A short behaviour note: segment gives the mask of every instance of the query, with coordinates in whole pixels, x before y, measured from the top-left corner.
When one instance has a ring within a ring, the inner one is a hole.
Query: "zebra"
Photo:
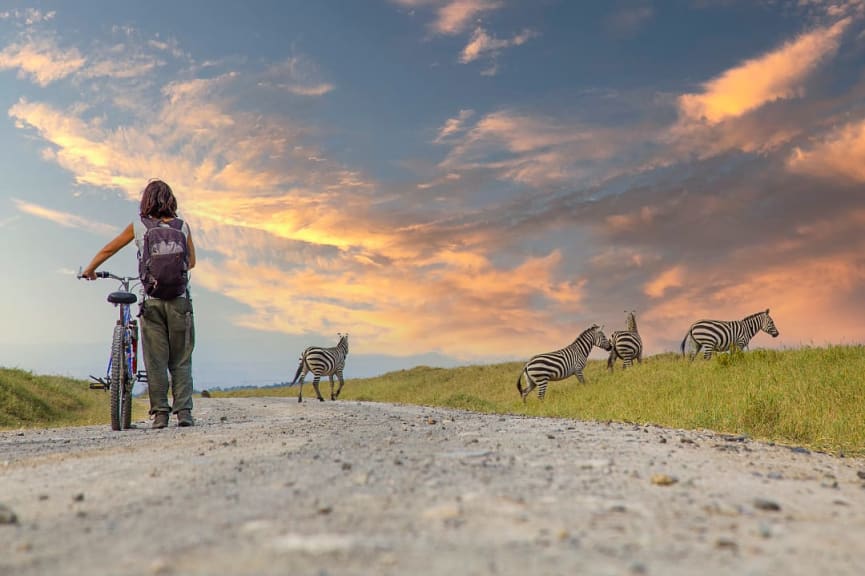
[[[641,364],[643,350],[641,338],[638,331],[635,316],[635,311],[626,312],[626,330],[613,332],[609,338],[611,347],[607,365],[608,370],[613,370],[616,359],[620,357],[623,361],[623,368],[627,368],[633,365],[634,358]]]
[[[741,350],[746,350],[750,341],[758,331],[762,330],[773,337],[777,337],[779,333],[769,313],[769,309],[752,314],[738,321],[700,320],[691,326],[681,344],[682,357],[686,356],[685,347],[689,343],[695,346],[693,355],[688,354],[692,361],[702,348],[705,360],[711,358],[713,352],[729,351],[734,346]]]
[[[303,351],[294,379],[289,387],[300,381],[300,386],[298,402],[302,402],[302,388],[306,375],[310,372],[314,373],[313,387],[319,400],[324,401],[319,389],[320,376],[327,375],[330,381],[331,400],[337,399],[344,385],[343,372],[346,358],[349,352],[348,334],[338,334],[339,340],[336,346],[331,348],[309,347]],[[339,386],[334,394],[334,374],[339,378]]]
[[[606,350],[610,350],[610,344],[599,325],[593,325],[581,333],[570,345],[562,349],[533,356],[525,365],[518,378],[516,385],[524,403],[529,393],[537,386],[539,399],[543,400],[548,382],[562,380],[574,373],[580,383],[584,383],[583,370],[593,346]],[[520,382],[525,374],[527,386],[523,389]]]

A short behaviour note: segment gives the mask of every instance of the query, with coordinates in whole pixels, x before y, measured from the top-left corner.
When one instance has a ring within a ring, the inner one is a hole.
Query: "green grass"
[[[0,429],[31,427],[47,427],[101,424],[110,425],[108,393],[100,390],[90,390],[88,382],[57,376],[40,376],[21,370],[0,368]],[[133,417],[141,417],[147,410],[135,399],[133,406]]]
[[[721,355],[710,361],[688,362],[671,353],[646,358],[642,364],[623,372],[619,362],[614,373],[607,373],[604,361],[590,361],[585,372],[587,384],[581,386],[574,377],[550,384],[544,402],[540,402],[534,392],[524,405],[515,387],[523,363],[509,363],[442,369],[421,366],[372,378],[347,380],[340,398],[449,407],[491,413],[509,413],[603,421],[619,421],[692,429],[706,429],[848,455],[865,455],[865,346],[834,346],[827,348],[804,348],[784,351],[762,350]],[[214,393],[214,396],[297,396],[296,387]],[[310,382],[304,386],[307,399],[316,401]],[[323,395],[329,398],[329,382],[321,385]]]

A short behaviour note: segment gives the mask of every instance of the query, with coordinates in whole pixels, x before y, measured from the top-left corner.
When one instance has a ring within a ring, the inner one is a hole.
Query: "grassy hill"
[[[58,376],[39,376],[23,370],[0,368],[0,429],[27,427],[51,427],[72,425],[109,424],[109,418],[107,393],[99,390],[90,390],[87,382]]]
[[[605,361],[591,360],[585,373],[587,383],[581,386],[574,377],[550,384],[544,402],[540,402],[534,392],[525,405],[520,399],[515,385],[523,363],[470,366],[450,369],[423,367],[389,373],[379,377],[347,381],[340,398],[451,407],[486,412],[656,424],[678,428],[707,429],[849,455],[865,455],[865,346],[835,346],[827,348],[805,348],[785,351],[763,350],[721,355],[712,360],[688,362],[673,354],[652,356],[630,370],[622,371],[620,362],[613,374],[606,371]],[[297,396],[296,387],[214,393],[214,396]],[[305,401],[316,401],[309,377],[304,388]],[[325,380],[321,386],[324,398],[329,398],[329,383]]]

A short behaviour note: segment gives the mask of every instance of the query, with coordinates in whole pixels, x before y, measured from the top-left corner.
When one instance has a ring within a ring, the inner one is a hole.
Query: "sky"
[[[447,366],[517,360],[567,345],[586,327],[599,323],[607,333],[624,328],[625,310],[634,310],[647,354],[676,351],[690,323],[702,318],[733,320],[769,308],[781,336],[756,335],[752,347],[785,348],[863,343],[865,329],[865,0],[450,0],[280,1],[18,2],[0,3],[0,252],[5,272],[0,277],[0,365],[80,377],[103,373],[115,310],[104,300],[113,283],[76,281],[75,271],[136,217],[141,192],[151,177],[170,183],[196,243],[198,263],[191,275],[197,334],[194,373],[197,388],[268,384],[292,379],[302,348],[335,345],[339,331],[351,334],[346,377],[364,377],[418,365]],[[130,245],[102,267],[130,275],[138,268]]]

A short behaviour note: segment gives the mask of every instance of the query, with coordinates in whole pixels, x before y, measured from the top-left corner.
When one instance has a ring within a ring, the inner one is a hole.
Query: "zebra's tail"
[[[304,365],[305,361],[305,357],[301,356],[297,370],[293,380],[289,386],[289,388],[296,384],[303,370]]]
[[[691,330],[689,329],[684,338],[682,342],[680,347],[683,358],[687,356],[685,350],[686,344],[691,336]]]
[[[521,371],[518,377],[518,379],[516,383],[517,390],[518,390],[521,396],[522,396],[523,392],[523,389],[521,385],[521,380],[523,373],[523,371]]]

